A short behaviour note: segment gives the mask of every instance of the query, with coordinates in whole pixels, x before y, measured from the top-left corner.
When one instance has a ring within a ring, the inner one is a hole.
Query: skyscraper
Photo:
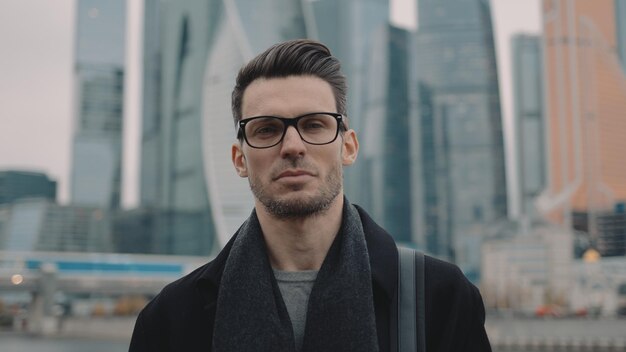
[[[162,141],[161,131],[162,123],[162,117],[160,111],[161,105],[159,104],[161,91],[161,34],[160,21],[162,21],[161,10],[161,0],[144,0],[143,40],[142,57],[143,66],[141,144],[139,202],[142,207],[157,207],[161,188],[160,179],[161,175]]]
[[[534,203],[536,199],[544,188],[546,183],[545,142],[544,128],[543,89],[543,73],[541,40],[539,36],[519,34],[512,37],[513,74],[515,131],[517,138],[517,161],[521,216],[526,219],[534,218],[537,214]]]
[[[112,250],[112,246],[106,212],[99,208],[70,205],[58,205],[45,198],[30,198],[18,200],[8,205],[0,206],[0,250],[21,251],[37,251],[108,252]]]
[[[409,90],[410,78],[408,74],[410,35],[408,31],[388,25],[370,38],[372,49],[376,54],[369,57],[368,74],[364,80],[365,91],[362,100],[364,104],[362,108],[360,135],[364,142],[360,151],[360,168],[363,172],[361,188],[368,192],[361,192],[361,200],[372,216],[399,242],[408,243],[414,242],[411,215],[412,205],[411,190],[409,120],[411,116],[409,101]]]
[[[431,253],[456,261],[471,279],[476,279],[480,265],[480,245],[487,225],[507,217],[507,207],[503,138],[495,54],[489,2],[484,0],[418,0],[419,25],[416,37],[416,60],[419,118],[418,127],[412,131],[413,139],[420,142],[414,146],[412,153],[419,155],[421,162],[412,177],[420,183],[413,188],[417,200],[414,219],[425,224],[420,242]]]
[[[362,134],[366,128],[365,117],[370,104],[367,100],[372,64],[373,60],[378,62],[389,54],[385,51],[379,51],[386,45],[379,41],[377,48],[375,38],[387,30],[389,18],[389,0],[305,0],[303,4],[304,17],[306,25],[307,37],[321,41],[328,46],[333,54],[341,61],[343,73],[346,75],[348,84],[348,117],[350,125],[357,133]],[[345,169],[345,192],[351,201],[362,205],[369,211],[374,211],[374,206],[370,201],[371,195],[363,191],[363,187],[368,183],[367,176],[368,168],[362,158],[351,166]],[[385,114],[382,109],[380,113]]]
[[[546,86],[548,149],[548,185],[540,200],[541,209],[547,218],[553,222],[588,233],[594,242],[598,236],[598,215],[613,211],[626,199],[626,161],[624,155],[626,148],[626,120],[623,115],[626,110],[626,79],[617,54],[618,50],[618,27],[615,21],[617,9],[613,0],[601,0],[590,2],[582,0],[563,1],[553,0],[543,3],[545,44],[544,53]]]
[[[57,184],[56,181],[50,180],[46,174],[35,172],[11,170],[6,171],[0,171],[0,204],[10,203],[18,199],[23,198],[32,197],[45,198],[51,201],[56,201]]]
[[[77,7],[75,82],[76,102],[72,152],[71,201],[75,204],[115,208],[119,206],[120,199],[123,98],[125,47],[126,2],[122,0],[78,0]]]

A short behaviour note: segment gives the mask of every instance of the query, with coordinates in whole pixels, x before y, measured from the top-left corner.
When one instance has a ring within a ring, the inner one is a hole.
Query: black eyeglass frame
[[[238,123],[239,129],[238,127],[237,138],[239,139],[243,138],[248,145],[252,148],[259,149],[265,149],[273,147],[279,144],[284,140],[287,130],[291,126],[293,126],[303,142],[313,145],[324,145],[332,143],[337,139],[340,130],[346,131],[343,121],[343,115],[338,113],[326,112],[312,112],[293,118],[287,118],[268,115],[260,116],[256,116],[240,120]],[[337,127],[335,135],[329,142],[321,143],[313,143],[304,139],[297,126],[298,122],[303,118],[313,115],[317,115],[318,114],[322,114],[331,116],[335,118],[337,122]],[[269,146],[260,147],[254,146],[248,141],[245,131],[246,124],[254,120],[262,118],[274,118],[279,120],[284,124],[284,129],[281,137],[276,143]]]

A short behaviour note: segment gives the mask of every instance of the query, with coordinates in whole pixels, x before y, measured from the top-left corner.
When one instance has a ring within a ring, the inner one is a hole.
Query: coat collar
[[[373,283],[381,288],[386,296],[386,300],[390,303],[392,299],[396,294],[398,267],[398,257],[396,245],[393,239],[386,231],[373,221],[371,217],[359,206],[355,204],[362,222],[367,247],[369,256]],[[240,231],[238,230],[221,251],[214,260],[207,264],[196,280],[196,287],[205,294],[201,295],[207,299],[207,304],[214,303],[221,279],[224,267],[234,241]],[[347,199],[343,199],[345,204],[349,204]]]

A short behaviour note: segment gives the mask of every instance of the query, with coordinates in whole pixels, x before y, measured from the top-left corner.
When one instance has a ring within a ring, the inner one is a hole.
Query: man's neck
[[[288,271],[319,270],[341,226],[343,207],[343,195],[339,194],[328,209],[323,213],[303,218],[285,219],[278,219],[266,211],[262,205],[257,204],[256,210],[268,249],[269,260],[274,269]]]

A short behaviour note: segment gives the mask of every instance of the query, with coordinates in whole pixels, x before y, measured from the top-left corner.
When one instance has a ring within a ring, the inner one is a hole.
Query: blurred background
[[[230,160],[230,146],[235,139],[229,98],[238,68],[272,43],[303,37],[321,40],[340,59],[349,83],[348,116],[362,143],[358,162],[345,171],[345,192],[351,201],[361,205],[401,243],[454,263],[481,289],[488,315],[487,329],[495,351],[626,351],[626,54],[626,0],[62,0],[0,0],[0,350],[5,351],[126,351],[137,312],[165,285],[214,257],[254,207],[247,180],[237,177]]]

